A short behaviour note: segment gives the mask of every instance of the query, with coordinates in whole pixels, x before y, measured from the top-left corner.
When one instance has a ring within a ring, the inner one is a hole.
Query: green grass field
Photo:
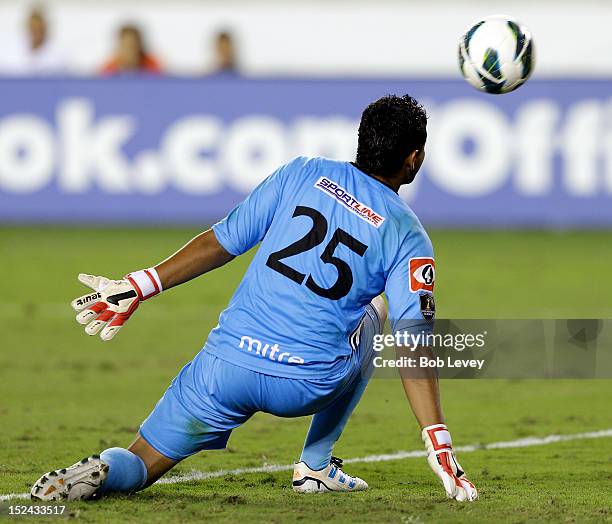
[[[0,352],[0,494],[24,493],[44,471],[68,465],[84,456],[114,445],[126,446],[173,376],[201,347],[250,261],[248,255],[209,275],[144,305],[112,344],[85,335],[74,319],[69,300],[84,292],[75,279],[78,272],[120,276],[130,270],[151,265],[181,245],[197,231],[180,229],[108,229],[4,228],[0,230],[0,321],[3,342]],[[375,522],[612,522],[612,438],[601,438],[514,449],[482,450],[458,455],[459,459],[479,489],[481,500],[470,505],[448,501],[423,458],[347,465],[347,472],[366,478],[372,489],[361,494],[300,496],[291,492],[291,472],[231,475],[205,480],[155,486],[132,497],[113,497],[94,502],[70,504],[63,517],[35,518],[38,523],[71,517],[83,522],[290,522],[294,521]],[[583,232],[577,233],[432,231],[438,270],[436,301],[440,318],[520,318],[611,317],[612,232]],[[443,404],[456,445],[513,440],[523,437],[578,433],[612,428],[612,380],[521,381],[517,380],[443,381]],[[377,379],[372,382],[334,452],[344,458],[422,449],[418,430],[405,401],[399,381]],[[309,419],[286,420],[260,414],[234,432],[227,450],[199,454],[179,465],[174,474],[292,463],[299,455]],[[1,502],[0,514],[9,519],[7,506],[28,501]]]

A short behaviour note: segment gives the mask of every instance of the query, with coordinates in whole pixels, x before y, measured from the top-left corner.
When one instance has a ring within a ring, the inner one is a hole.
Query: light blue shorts
[[[179,461],[202,450],[225,448],[232,430],[241,425],[255,413],[261,411],[281,417],[299,417],[313,414],[325,408],[356,385],[371,373],[373,336],[382,330],[375,309],[367,305],[361,324],[352,338],[354,351],[353,357],[345,375],[334,381],[324,380],[306,380],[271,376],[241,367],[220,359],[204,349],[182,369],[140,428],[140,434],[153,448],[170,459]]]

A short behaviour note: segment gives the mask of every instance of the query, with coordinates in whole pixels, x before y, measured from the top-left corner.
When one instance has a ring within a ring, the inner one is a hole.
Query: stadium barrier
[[[424,103],[430,115],[427,155],[422,174],[401,194],[427,225],[498,227],[595,227],[612,225],[612,80],[533,80],[516,92],[501,96],[482,95],[459,80],[370,80],[244,79],[229,77],[194,79],[132,77],[113,79],[3,79],[0,85],[0,221],[60,223],[93,222],[204,224],[220,218],[280,164],[297,155],[353,159],[356,147],[356,130],[360,113],[367,103],[387,93],[410,93]]]

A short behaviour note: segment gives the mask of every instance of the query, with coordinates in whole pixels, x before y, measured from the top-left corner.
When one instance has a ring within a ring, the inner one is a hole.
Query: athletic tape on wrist
[[[140,300],[145,300],[159,294],[163,289],[158,273],[154,268],[149,268],[147,269],[141,270],[128,274],[127,277],[137,290]]]
[[[422,433],[422,438],[428,449],[431,444],[431,451],[437,451],[445,449],[452,449],[452,439],[446,425],[442,424],[436,424],[423,428]]]

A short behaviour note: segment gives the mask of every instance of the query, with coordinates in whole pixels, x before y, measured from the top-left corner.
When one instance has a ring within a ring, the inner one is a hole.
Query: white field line
[[[612,437],[612,429],[606,429],[597,431],[563,435],[551,435],[544,437],[530,437],[509,441],[503,441],[479,445],[470,445],[454,447],[455,451],[463,453],[486,450],[531,447],[569,441]],[[293,470],[294,464],[287,465],[265,465],[260,467],[242,468],[213,471],[209,472],[193,471],[187,474],[172,476],[158,480],[155,484],[176,484],[222,477],[236,475],[241,475],[253,473],[268,473]],[[368,463],[392,461],[426,456],[426,452],[422,450],[402,451],[390,454],[372,455],[362,457],[352,458],[344,460],[345,463]],[[29,498],[29,493],[10,494],[0,495],[0,502],[12,499],[24,499]]]

